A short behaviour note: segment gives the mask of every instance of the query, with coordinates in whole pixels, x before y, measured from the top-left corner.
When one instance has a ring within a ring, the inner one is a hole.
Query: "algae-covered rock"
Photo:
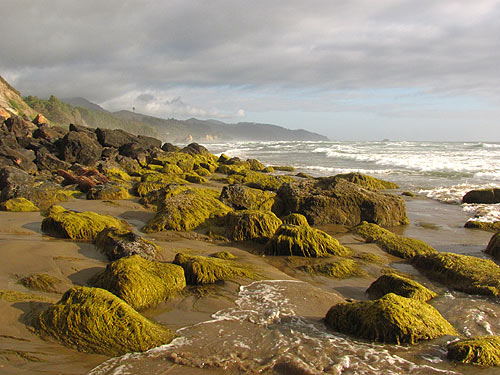
[[[272,167],[275,171],[279,171],[294,172],[295,170],[295,168],[291,166],[272,166]]]
[[[392,273],[381,275],[376,281],[374,281],[370,286],[366,291],[366,292],[370,299],[377,299],[388,293],[394,293],[403,297],[416,299],[420,301],[425,302],[437,296],[437,294],[415,281],[405,277]]]
[[[481,336],[480,337],[463,339],[448,344],[447,349],[448,349],[447,356],[448,359],[461,363],[475,365],[483,367],[500,366],[500,336],[494,336]]]
[[[335,261],[322,262],[318,264],[310,265],[299,267],[300,270],[310,273],[312,275],[321,275],[333,278],[337,278],[342,279],[352,277],[357,277],[364,276],[367,274],[360,268],[358,263],[351,259],[342,258]]]
[[[80,212],[70,211],[58,205],[52,205],[44,215],[45,217],[42,222],[41,227],[42,231],[54,236],[73,239],[86,240],[93,240],[99,232],[106,228],[116,228],[122,230],[129,230],[129,226],[125,221],[119,220],[109,215],[102,215],[89,211]]]
[[[274,203],[275,194],[270,192],[255,189],[240,185],[233,184],[231,185],[224,186],[222,190],[219,198],[224,204],[237,210],[271,210]]]
[[[303,226],[309,226],[307,219],[304,215],[293,213],[286,216],[282,219],[284,224],[289,224]]]
[[[399,196],[371,191],[363,188],[342,178],[328,177],[329,178],[306,179],[284,184],[278,190],[276,199],[280,201],[280,213],[273,209],[280,217],[292,213],[299,213],[305,216],[311,225],[338,224],[352,226],[357,225],[363,221],[376,223],[382,226],[392,226],[408,224],[404,200]]]
[[[188,173],[184,175],[184,179],[189,182],[197,184],[201,184],[208,183],[208,181],[206,178],[194,173]]]
[[[89,282],[92,286],[105,289],[116,295],[137,310],[155,306],[159,303],[174,296],[186,286],[184,271],[180,266],[168,263],[163,263],[147,260],[138,255],[134,255],[129,257],[125,257],[108,264],[105,270],[94,276]]]
[[[482,229],[480,230],[495,232],[500,231],[500,221],[484,221],[471,219],[466,222],[464,226],[465,228]]]
[[[392,182],[383,180],[370,176],[355,172],[344,174],[340,174],[333,176],[336,178],[341,178],[360,186],[368,190],[375,191],[379,190],[392,189],[396,189],[400,187]]]
[[[58,303],[52,305],[38,316],[33,323],[36,332],[42,336],[53,337],[65,345],[72,347],[80,351],[116,356],[131,352],[142,352],[161,345],[169,343],[175,336],[169,329],[146,319],[125,302],[108,291],[98,288],[74,287],[66,292]]]
[[[253,240],[259,242],[266,242],[271,238],[281,224],[283,223],[275,214],[269,211],[246,210],[230,212],[226,217],[226,225],[228,232],[227,237],[232,240],[237,241]]]
[[[121,185],[114,184],[108,183],[109,184],[97,185],[91,188],[87,193],[86,197],[90,200],[116,200],[127,199],[131,198],[127,188]]]
[[[242,277],[250,278],[254,277],[253,272],[246,266],[230,260],[209,257],[188,255],[181,253],[176,254],[176,255],[173,263],[179,265],[184,269],[186,280],[188,284],[198,285],[214,283],[220,280],[225,280]]]
[[[263,190],[267,190],[276,191],[285,183],[293,182],[293,178],[288,176],[270,175],[254,171],[250,171],[243,175],[243,178],[241,182],[250,187]]]
[[[382,264],[387,263],[387,258],[381,256],[377,254],[370,252],[361,252],[354,255],[355,258],[359,259],[364,262],[369,263],[378,264]]]
[[[413,344],[421,340],[432,339],[445,335],[456,335],[457,333],[450,323],[444,319],[436,309],[428,304],[415,299],[402,297],[390,292],[378,300],[370,301],[363,301],[351,303],[343,303],[332,306],[325,317],[326,324],[332,329],[340,332],[375,341],[400,344],[407,343]]]
[[[500,260],[500,231],[492,236],[484,252],[491,255],[495,258]]]
[[[351,251],[347,248],[341,245],[335,238],[320,230],[314,229],[308,226],[299,225],[283,224],[277,230],[273,236],[266,245],[265,250],[268,255],[292,255],[310,257],[323,257],[331,255],[335,255],[346,256],[351,255]]]
[[[213,257],[221,259],[236,259],[236,256],[230,252],[228,251],[220,251],[210,255]]]
[[[367,242],[371,242],[375,243],[384,250],[391,254],[405,259],[413,257],[417,255],[422,255],[436,253],[436,250],[421,240],[405,237],[395,234],[372,223],[363,222],[354,229],[354,233],[364,238]]]
[[[411,263],[420,271],[429,277],[457,290],[462,291],[467,293],[498,297],[500,296],[500,267],[492,261],[488,259],[483,259],[472,256],[463,255],[452,253],[444,252],[415,257]]]
[[[27,288],[47,292],[56,292],[56,285],[61,281],[55,277],[48,274],[43,273],[41,274],[32,274],[28,276],[21,278],[18,282]]]
[[[166,230],[187,231],[192,230],[204,224],[208,221],[220,219],[232,210],[218,199],[219,193],[213,190],[197,188],[182,190],[177,194],[166,197],[159,205],[157,214],[144,226],[143,231],[147,233],[156,232]]]
[[[95,242],[95,246],[105,254],[110,261],[113,261],[127,256],[138,255],[149,260],[154,260],[158,251],[160,250],[159,246],[130,231],[125,231],[114,228],[106,228],[97,235]]]
[[[13,198],[1,203],[0,204],[0,211],[21,212],[30,212],[39,211],[39,209],[34,203],[27,199],[22,197],[20,198]]]

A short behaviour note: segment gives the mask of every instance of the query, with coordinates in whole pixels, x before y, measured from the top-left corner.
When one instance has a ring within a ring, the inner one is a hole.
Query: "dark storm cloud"
[[[372,1],[368,0],[334,1],[129,1],[3,0],[0,47],[0,70],[24,92],[42,95],[85,96],[101,103],[132,91],[138,95],[152,91],[166,91],[179,88],[196,90],[220,88],[220,96],[234,90],[246,91],[299,89],[336,90],[370,90],[394,88],[410,88],[446,95],[483,95],[498,99],[500,48],[500,9],[498,1]]]

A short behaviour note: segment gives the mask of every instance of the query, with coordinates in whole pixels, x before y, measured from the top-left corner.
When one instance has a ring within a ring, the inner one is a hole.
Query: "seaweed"
[[[38,301],[48,301],[49,299],[43,296],[39,296],[39,295],[21,292],[9,290],[0,290],[0,299],[6,300],[8,302],[16,302],[33,301],[31,300]]]
[[[287,224],[283,224],[277,230],[273,236],[266,245],[265,250],[266,254],[273,255],[294,255],[308,257],[322,257],[329,256],[330,254],[342,256],[350,256],[353,251],[341,245],[336,239],[324,232],[307,226],[303,226]]]
[[[498,297],[500,296],[500,267],[491,260],[478,258],[473,256],[469,256],[445,252],[421,256],[417,256],[412,260],[412,264],[420,271],[429,277],[457,290],[462,291],[466,293]]]
[[[351,172],[353,173],[341,174],[335,175],[335,178],[341,178],[369,190],[373,191],[391,189],[396,189],[400,187],[392,182],[383,180],[370,176],[355,172]]]
[[[361,252],[354,255],[355,258],[359,259],[364,262],[368,263],[379,264],[383,264],[387,263],[387,259],[374,253],[370,252]]]
[[[207,223],[207,221],[217,221],[233,210],[218,200],[218,192],[210,189],[194,188],[190,188],[180,187],[177,194],[171,194],[165,190],[165,199],[158,199],[158,210],[155,216],[144,226],[142,230],[147,233],[157,232],[165,230],[188,231],[195,229]]]
[[[457,335],[456,331],[450,323],[444,319],[436,309],[427,303],[389,293],[379,299],[372,301],[364,301],[343,303],[332,306],[325,317],[326,324],[332,329],[340,332],[375,341],[400,344],[405,343],[414,344],[420,340],[433,339],[445,335]]]
[[[43,337],[53,337],[65,345],[72,347],[80,351],[115,356],[131,352],[142,352],[161,345],[169,343],[175,336],[169,329],[145,318],[122,300],[104,289],[83,287],[74,287],[66,292],[58,303],[52,305],[42,312],[34,319],[33,324],[36,332]]]
[[[90,211],[80,212],[70,211],[58,205],[52,205],[44,215],[45,217],[42,222],[41,227],[42,231],[55,236],[66,238],[84,240],[93,240],[99,232],[106,228],[115,228],[123,230],[129,230],[129,225],[125,221],[119,220],[109,215],[101,215]]]
[[[477,365],[483,367],[500,366],[500,336],[479,336],[481,337],[462,339],[448,344],[447,358],[460,363]]]
[[[232,252],[226,251],[220,251],[211,255],[211,256],[216,258],[229,260],[236,259],[236,256],[231,253]]]
[[[496,232],[500,231],[500,221],[489,222],[485,221],[475,220],[469,220],[465,223],[464,227],[467,228],[478,229],[486,231]]]
[[[424,242],[420,240],[406,237],[395,234],[372,223],[362,222],[361,224],[354,228],[354,233],[364,238],[366,242],[372,242],[377,244],[381,248],[390,254],[406,259],[411,258],[417,255],[422,255],[436,253],[436,250]]]
[[[111,184],[106,184],[102,185],[97,185],[90,189],[85,197],[89,200],[116,200],[127,199],[131,198],[127,188],[123,186],[119,185]]]
[[[275,214],[269,211],[247,210],[229,212],[226,216],[227,237],[232,240],[237,241],[253,240],[259,242],[267,242],[273,235],[282,222]]]
[[[0,203],[0,210],[4,211],[17,212],[30,212],[39,211],[39,209],[34,203],[29,200],[25,198],[20,197],[18,198],[13,198],[6,201]]]
[[[254,272],[247,266],[230,260],[200,256],[187,255],[183,253],[179,253],[175,255],[174,264],[180,265],[184,270],[187,283],[193,285],[210,284],[220,280],[225,280],[242,277],[249,278],[254,278],[255,276]]]
[[[293,213],[286,216],[282,219],[284,224],[298,225],[301,226],[309,226],[307,219],[304,215],[296,213]]]
[[[55,285],[62,281],[48,274],[32,274],[22,278],[18,282],[27,288],[47,292],[56,292]]]
[[[159,303],[174,296],[181,290],[185,288],[186,283],[182,267],[172,264],[147,260],[137,255],[131,255],[133,256],[121,258],[107,265],[105,270],[95,275],[88,283],[92,286],[108,290],[126,302],[135,309],[139,310],[155,306]]]
[[[317,264],[299,267],[300,270],[307,272],[312,275],[322,275],[333,278],[337,278],[342,279],[352,277],[357,277],[366,276],[365,272],[361,270],[358,263],[353,260],[344,258],[333,261],[325,262]]]
[[[437,294],[415,281],[405,277],[393,273],[389,273],[381,276],[370,285],[366,292],[370,299],[377,299],[388,293],[394,293],[403,297],[416,299],[420,301],[425,302],[437,296]]]

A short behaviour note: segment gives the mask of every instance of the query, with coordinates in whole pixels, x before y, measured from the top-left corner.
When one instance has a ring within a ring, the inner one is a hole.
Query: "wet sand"
[[[59,300],[63,292],[75,285],[86,285],[87,280],[106,266],[107,260],[89,243],[57,239],[43,235],[40,231],[42,216],[38,213],[18,213],[0,212],[0,247],[3,258],[0,264],[0,290],[34,294],[36,299],[10,302],[0,298],[0,374],[40,373],[45,374],[83,374],[109,358],[105,356],[82,353],[54,342],[42,340],[30,331],[29,322],[31,317],[49,304]],[[346,298],[365,299],[364,290],[380,275],[381,269],[391,267],[415,275],[416,279],[440,292],[445,292],[446,288],[432,283],[398,258],[391,256],[372,244],[367,244],[337,226],[320,228],[337,237],[340,242],[357,252],[372,252],[383,258],[384,264],[363,264],[366,276],[338,280],[297,271],[297,266],[305,264],[310,260],[294,257],[267,257],[262,255],[262,246],[248,243],[232,244],[212,240],[201,233],[164,232],[143,236],[156,242],[163,249],[158,260],[171,261],[177,252],[182,251],[194,254],[207,255],[223,250],[231,251],[239,262],[253,265],[261,280],[298,280],[307,283],[310,302],[297,305],[300,313],[319,321],[331,305]],[[424,240],[441,251],[451,251],[485,257],[482,252],[491,236],[488,232],[462,228],[467,218],[459,206],[446,205],[428,199],[408,198],[406,207],[412,225],[396,229],[399,233]],[[218,311],[234,307],[240,287],[254,280],[236,280],[207,287],[162,304],[142,314],[175,330],[212,319],[212,315]],[[154,213],[131,200],[109,202],[74,199],[61,205],[67,208],[81,211],[88,210],[110,215],[127,220],[137,232]],[[461,311],[456,311],[456,300],[460,299],[473,310],[478,302],[458,292],[437,299],[436,306],[453,324],[463,325]],[[33,273],[47,273],[61,280],[53,294],[29,290],[17,282],[19,278]],[[168,374],[219,374],[225,371],[193,368],[179,365],[169,366]],[[500,334],[500,323],[489,328],[480,320],[471,317],[471,329],[477,334],[489,330]],[[492,319],[500,316],[500,310],[493,302],[481,300]],[[475,373],[466,369],[463,373]],[[246,329],[240,327],[242,334]]]

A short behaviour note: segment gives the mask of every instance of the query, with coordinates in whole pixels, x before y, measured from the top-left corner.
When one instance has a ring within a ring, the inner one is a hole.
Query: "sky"
[[[376,0],[296,0],[276,1],[204,0],[132,1],[0,0],[3,17],[0,27],[0,74],[25,95],[35,95],[45,98],[52,94],[60,98],[83,97],[112,111],[126,109],[161,117],[215,119],[227,122],[259,122],[276,124],[294,129],[301,128],[326,135],[333,140],[403,140],[500,141],[500,1],[488,0]]]

